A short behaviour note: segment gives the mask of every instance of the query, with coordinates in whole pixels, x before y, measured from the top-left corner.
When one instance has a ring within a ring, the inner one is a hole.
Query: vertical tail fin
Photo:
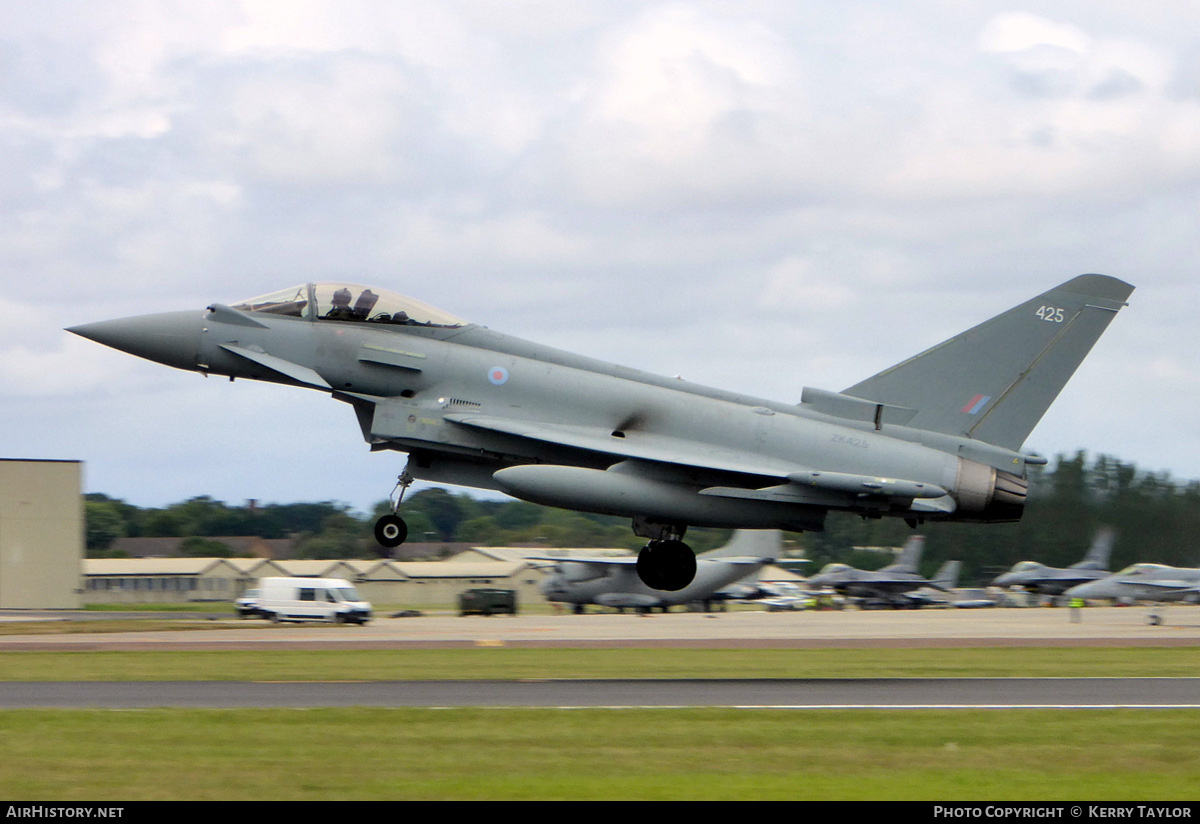
[[[906,425],[914,428],[974,438],[1017,451],[1131,293],[1134,287],[1113,277],[1089,273],[1073,279],[843,391],[845,395],[917,411]]]
[[[734,532],[728,543],[721,547],[704,553],[700,557],[707,558],[749,556],[776,560],[780,558],[782,553],[782,533],[778,530],[745,530],[739,529]]]
[[[884,568],[891,572],[906,572],[919,574],[919,566],[924,550],[924,537],[920,535],[914,535],[909,537],[901,550],[895,563]]]
[[[1105,570],[1108,569],[1111,551],[1115,537],[1115,533],[1111,528],[1103,527],[1096,532],[1092,543],[1084,559],[1070,568]]]
[[[949,591],[957,587],[961,566],[961,561],[956,560],[952,560],[944,563],[930,582],[932,586],[943,591]]]

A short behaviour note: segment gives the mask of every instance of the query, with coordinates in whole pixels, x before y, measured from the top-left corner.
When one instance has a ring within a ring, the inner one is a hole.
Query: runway
[[[0,709],[55,708],[145,709],[150,708],[305,708],[361,706],[403,708],[444,708],[453,707],[626,708],[703,707],[802,709],[973,709],[1200,708],[1200,678],[1168,678],[966,679],[837,679],[659,680],[439,681],[334,683],[173,682],[13,682],[0,685]]]
[[[717,613],[624,614],[483,616],[461,617],[449,614],[402,618],[380,617],[364,627],[317,624],[271,624],[230,618],[208,622],[213,628],[179,631],[0,636],[0,651],[27,649],[76,650],[125,649],[310,649],[333,648],[388,649],[493,646],[532,647],[723,647],[752,648],[1035,646],[1200,646],[1200,606],[1174,605],[1162,610],[1164,625],[1151,627],[1146,621],[1148,607],[1082,609],[1074,622],[1069,609],[1055,608],[768,613],[760,610]]]
[[[783,613],[748,611],[710,613],[478,616],[436,615],[378,619],[363,628],[315,624],[272,625],[264,622],[218,619],[191,630],[0,636],[0,652],[29,651],[304,649],[411,649],[489,647],[598,648],[605,647],[748,648],[927,647],[1200,646],[1200,607],[1183,606],[1166,609],[1162,627],[1146,624],[1147,608],[1090,608],[1075,616],[1061,608]],[[711,707],[843,709],[1070,708],[1200,708],[1200,678],[775,679],[603,680],[296,682],[0,682],[0,708],[339,707]]]

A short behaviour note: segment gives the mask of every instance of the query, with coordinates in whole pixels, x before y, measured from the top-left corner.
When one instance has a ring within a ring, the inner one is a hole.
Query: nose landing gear
[[[407,524],[398,514],[400,505],[407,490],[415,479],[408,470],[407,464],[389,497],[392,512],[379,518],[374,525],[374,534],[377,541],[381,546],[391,549],[400,545],[406,540],[408,532]]]
[[[402,518],[394,514],[381,516],[375,523],[374,532],[377,541],[382,547],[393,548],[400,545],[406,540],[408,531],[406,523]]]

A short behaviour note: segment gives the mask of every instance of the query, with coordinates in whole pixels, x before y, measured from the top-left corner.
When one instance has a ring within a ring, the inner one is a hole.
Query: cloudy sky
[[[1136,284],[1137,292],[1026,445],[1048,455],[1085,448],[1183,479],[1200,478],[1200,330],[1200,7],[1192,0],[1138,4],[1097,0],[938,2],[574,2],[567,0],[88,2],[4,0],[0,15],[0,457],[85,459],[85,488],[153,507],[207,493],[228,502],[334,500],[365,508],[388,494],[403,457],[367,453],[350,408],[312,391],[207,378],[140,361],[61,331],[66,325],[233,301],[310,280],[354,280],[402,292],[498,330],[625,364],[774,399],[798,401],[803,385],[838,390],[1078,273],[1103,272]]]

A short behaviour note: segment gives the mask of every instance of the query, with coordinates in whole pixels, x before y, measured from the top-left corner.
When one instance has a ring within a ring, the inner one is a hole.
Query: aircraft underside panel
[[[821,531],[826,512],[821,508],[762,501],[734,500],[702,495],[697,488],[632,474],[569,466],[525,465],[499,470],[494,476],[499,488],[515,497],[541,504],[621,516],[643,516],[659,522],[728,528],[775,529]]]
[[[765,456],[645,431],[602,431],[594,427],[534,422],[461,413],[447,414],[446,421],[466,427],[508,434],[523,438],[621,457],[722,471],[784,479],[799,468],[794,463]]]

